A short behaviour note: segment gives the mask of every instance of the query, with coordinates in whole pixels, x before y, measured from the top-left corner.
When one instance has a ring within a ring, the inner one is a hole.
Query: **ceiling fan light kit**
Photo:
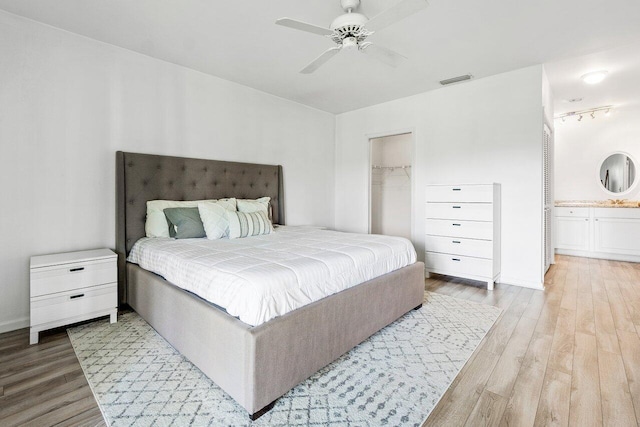
[[[369,54],[384,63],[393,67],[397,66],[407,58],[389,49],[372,43],[366,40],[376,32],[401,20],[427,7],[427,0],[401,0],[393,6],[370,19],[361,13],[353,12],[360,6],[360,0],[341,0],[341,5],[346,14],[338,16],[332,23],[329,28],[322,27],[288,18],[279,18],[275,24],[327,37],[337,44],[323,53],[299,72],[306,74],[312,73],[342,50],[349,51],[355,51]]]

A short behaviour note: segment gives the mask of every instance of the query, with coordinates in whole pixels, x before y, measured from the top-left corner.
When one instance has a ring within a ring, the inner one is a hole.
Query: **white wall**
[[[575,119],[567,119],[564,124],[556,120],[555,151],[555,200],[605,200],[613,198],[623,198],[633,200],[640,200],[640,184],[631,193],[620,196],[609,194],[601,186],[599,180],[599,174],[601,163],[611,154],[618,151],[627,152],[636,161],[636,171],[640,171],[640,107],[622,107],[612,110],[610,117],[604,117],[601,112],[593,119],[587,115],[580,123]]]
[[[0,332],[29,325],[29,257],[38,254],[115,246],[115,151],[119,150],[247,162],[282,164],[284,168],[287,223],[292,224],[311,223],[330,227],[334,225],[334,116],[236,84],[30,21],[0,11],[0,133],[2,200],[0,224],[0,270],[2,274],[0,281]]]
[[[404,169],[399,168],[395,169],[375,169],[371,171],[371,233],[403,237],[411,239],[411,168]],[[412,162],[411,158],[413,150],[412,143],[413,139],[412,134],[403,134],[386,137],[371,139],[371,164],[386,167],[410,166]]]
[[[413,129],[415,133],[414,192],[414,231],[413,240],[420,258],[424,258],[425,185],[429,183],[487,183],[496,182],[502,184],[502,282],[539,288],[542,284],[542,185],[543,69],[541,65],[448,87],[339,115],[336,122],[336,228],[349,231],[366,232],[368,209],[368,135],[392,134],[399,130]]]

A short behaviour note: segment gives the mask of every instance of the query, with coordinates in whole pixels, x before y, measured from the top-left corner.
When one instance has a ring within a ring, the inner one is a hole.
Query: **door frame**
[[[386,137],[390,137],[408,134],[411,134],[410,143],[411,148],[410,153],[411,164],[410,183],[411,188],[410,191],[411,198],[410,205],[410,234],[412,243],[416,242],[415,235],[415,211],[416,171],[416,132],[414,127],[404,128],[388,131],[369,133],[365,134],[366,142],[368,149],[368,186],[367,191],[368,195],[367,212],[368,221],[367,228],[367,232],[371,235],[372,219],[372,168],[373,140]]]

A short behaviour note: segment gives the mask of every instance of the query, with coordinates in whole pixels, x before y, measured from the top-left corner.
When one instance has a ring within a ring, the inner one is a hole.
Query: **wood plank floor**
[[[424,426],[638,426],[640,417],[640,264],[559,256],[545,277],[545,292],[498,284],[492,293],[477,283],[442,277],[427,280],[426,290],[502,307],[504,311],[492,329],[429,416]]]
[[[46,334],[41,334],[40,344],[29,346],[28,328],[0,335],[0,426],[6,427],[13,426],[106,426],[101,413],[76,357],[66,332],[62,330]]]
[[[640,264],[595,260],[560,256],[547,274],[545,292],[499,284],[492,293],[474,282],[442,277],[426,280],[427,290],[503,308],[503,313],[426,421],[425,426],[638,426],[640,416]],[[35,426],[104,426],[104,422],[65,332],[61,331],[42,335],[40,345],[28,346],[28,329],[0,334],[0,426],[30,425]]]

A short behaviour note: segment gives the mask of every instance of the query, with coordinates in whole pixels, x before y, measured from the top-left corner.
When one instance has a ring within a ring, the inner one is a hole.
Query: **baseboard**
[[[597,252],[575,250],[557,249],[555,251],[556,254],[561,255],[581,257],[590,258],[601,259],[626,262],[633,262],[640,263],[640,258],[639,256],[620,254],[603,253]]]
[[[24,328],[29,327],[30,322],[28,317],[24,317],[19,319],[0,323],[0,333],[10,332],[11,331]]]
[[[520,279],[502,276],[499,282],[501,284],[517,286],[522,287],[529,288],[537,290],[544,290],[544,284],[539,282],[533,281],[524,281]]]

